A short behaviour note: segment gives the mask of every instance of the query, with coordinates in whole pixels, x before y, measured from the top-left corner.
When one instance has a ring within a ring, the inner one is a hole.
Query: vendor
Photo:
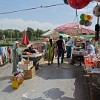
[[[95,53],[95,49],[93,45],[92,45],[90,40],[87,40],[86,43],[86,53],[90,55],[94,55]]]
[[[78,62],[79,64],[80,62],[80,67],[83,62],[84,64],[84,60],[85,48],[85,43],[81,43],[80,46],[80,48],[78,48],[74,49],[80,52],[81,51],[83,53],[77,54],[72,54],[71,64],[74,64]]]
[[[23,51],[23,54],[32,53],[38,53],[37,49],[33,48],[32,45],[28,47],[28,48]]]
[[[81,43],[81,49],[85,50],[86,49],[85,44],[86,43]]]
[[[21,62],[21,50],[19,48],[19,42],[17,41],[15,41],[13,45],[13,71],[11,72],[16,72],[17,70],[17,65],[20,60]]]

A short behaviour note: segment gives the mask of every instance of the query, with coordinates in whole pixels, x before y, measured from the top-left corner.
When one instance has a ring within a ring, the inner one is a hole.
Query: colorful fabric
[[[8,63],[8,55],[9,57],[7,50],[7,46],[3,47],[0,47],[0,52],[1,58],[0,59],[2,59],[0,65],[2,65],[6,63],[7,61]]]
[[[3,65],[2,56],[1,54],[0,57],[0,65]]]

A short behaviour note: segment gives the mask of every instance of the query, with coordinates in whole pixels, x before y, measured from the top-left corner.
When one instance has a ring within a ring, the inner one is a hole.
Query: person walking
[[[59,67],[60,63],[60,61],[59,60],[61,56],[61,63],[63,63],[64,55],[64,51],[65,47],[64,43],[63,38],[62,36],[59,36],[59,40],[56,42],[57,48],[57,62]]]
[[[54,49],[55,45],[53,45],[53,39],[50,37],[49,41],[47,43],[47,56],[48,64],[49,66],[51,62],[51,65],[53,63],[54,55]]]

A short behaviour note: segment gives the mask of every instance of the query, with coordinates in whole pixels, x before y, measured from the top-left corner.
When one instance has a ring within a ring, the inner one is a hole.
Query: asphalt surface
[[[41,69],[37,70],[36,72],[36,76],[31,79],[25,80],[24,80],[23,84],[20,85],[18,89],[12,89],[12,85],[10,80],[9,77],[10,76],[12,71],[12,67],[11,64],[8,64],[2,67],[0,67],[0,100],[90,100],[89,97],[88,89],[83,76],[82,75],[83,72],[82,72],[80,67],[76,67],[69,64],[68,65],[68,60],[65,59],[65,61],[63,65],[62,63],[58,69],[58,67],[56,63],[56,58],[53,64],[49,66],[48,67],[47,62],[42,62],[40,65]]]

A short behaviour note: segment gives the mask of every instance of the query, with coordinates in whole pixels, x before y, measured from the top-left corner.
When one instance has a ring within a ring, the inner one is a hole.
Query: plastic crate
[[[19,85],[17,80],[12,80],[12,88],[16,89],[20,86]]]

